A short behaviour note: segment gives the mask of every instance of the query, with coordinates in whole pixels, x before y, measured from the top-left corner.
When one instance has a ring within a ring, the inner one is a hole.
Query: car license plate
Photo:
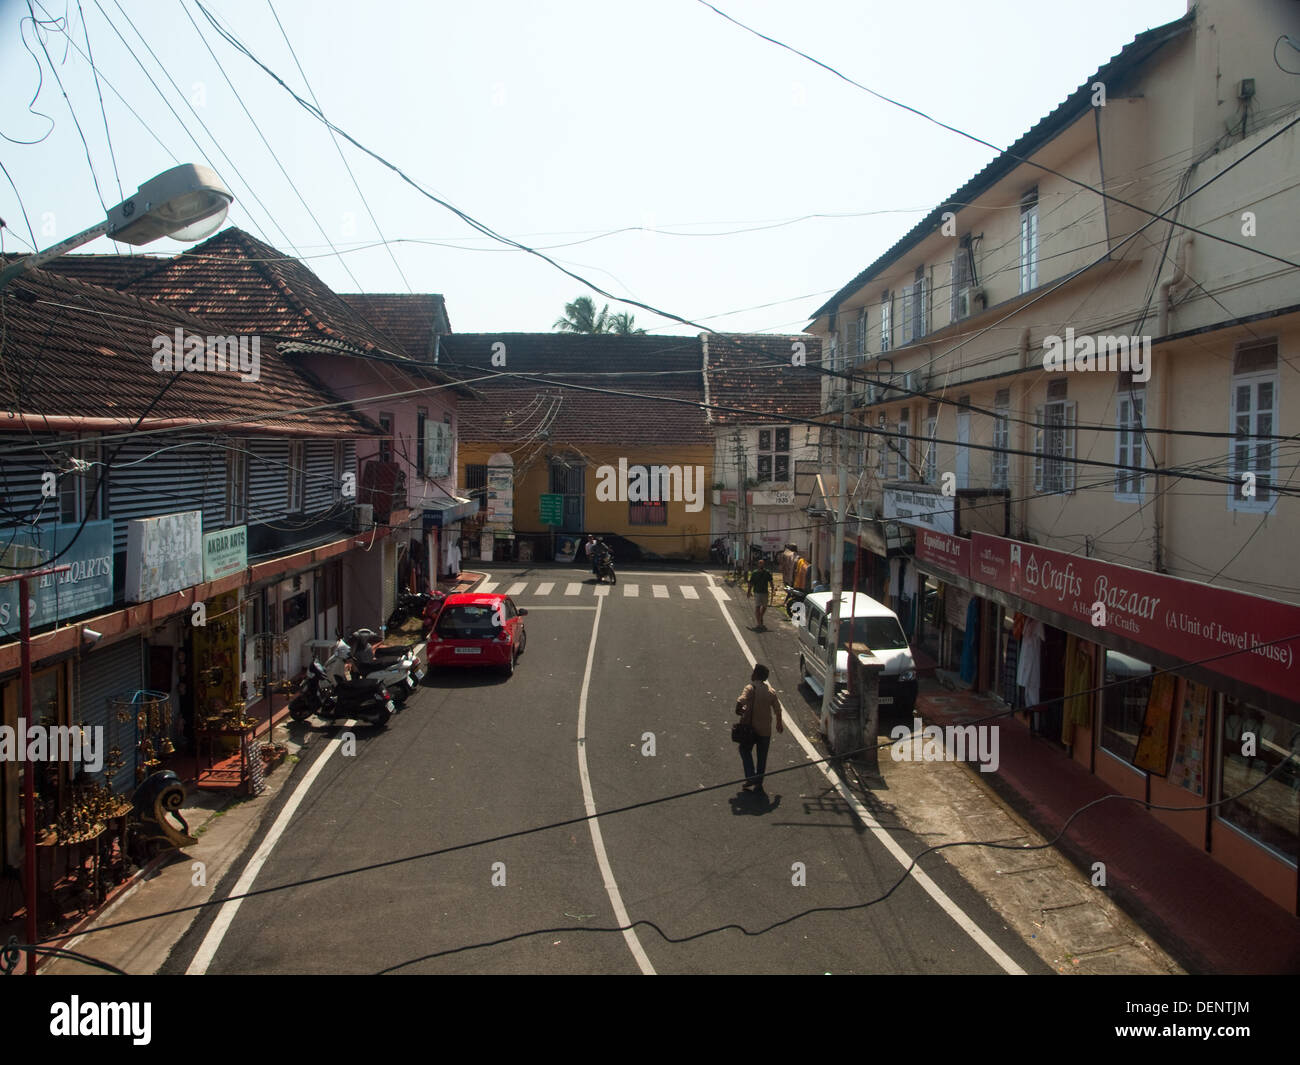
[[[454,649],[456,654],[472,654],[476,655],[481,653],[481,649],[477,647],[459,647]]]
[[[421,669],[415,671],[414,676],[417,682],[421,681],[425,675],[425,671]]]
[[[894,701],[893,697],[885,697],[883,696],[878,698],[878,705],[891,705]]]
[[[385,705],[388,712],[392,713],[395,709],[394,703],[392,700],[388,700]]]

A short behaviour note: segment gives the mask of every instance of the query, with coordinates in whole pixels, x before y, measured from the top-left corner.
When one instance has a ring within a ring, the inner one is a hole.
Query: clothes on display
[[[1021,643],[1017,676],[1017,684],[1024,689],[1025,706],[1034,707],[1040,700],[1041,678],[1041,654],[1044,637],[1043,623],[1029,617],[1025,622]]]
[[[979,607],[979,600],[972,596],[968,604],[967,610],[960,671],[960,677],[964,683],[974,683],[978,669],[979,625],[980,618]]]

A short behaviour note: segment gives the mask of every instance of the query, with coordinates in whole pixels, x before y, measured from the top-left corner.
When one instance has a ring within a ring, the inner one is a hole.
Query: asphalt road
[[[740,791],[741,764],[730,738],[733,705],[751,670],[737,635],[770,667],[790,719],[814,737],[814,696],[798,685],[793,637],[770,612],[768,633],[757,634],[744,596],[699,572],[620,572],[618,586],[600,592],[582,570],[547,567],[494,572],[489,580],[528,610],[526,650],[512,679],[474,669],[435,672],[384,730],[356,729],[355,755],[337,741],[343,730],[319,728],[296,777],[316,774],[255,878],[253,890],[292,885],[244,900],[232,918],[208,910],[177,946],[163,971],[229,973],[984,973],[1049,971],[955,872],[931,858],[924,867],[957,909],[997,947],[985,947],[910,876],[886,900],[863,907],[892,888],[903,870],[788,731],[774,737],[767,772],[767,797]],[[547,828],[586,814],[580,753],[585,759],[606,869],[588,820]],[[217,895],[231,894],[256,843],[220,884]],[[616,898],[637,924],[634,933],[591,930],[617,928]],[[910,856],[925,847],[900,829],[889,833]],[[294,779],[278,803],[293,802],[303,782]],[[612,810],[681,795],[623,813]],[[797,916],[820,906],[846,909]]]

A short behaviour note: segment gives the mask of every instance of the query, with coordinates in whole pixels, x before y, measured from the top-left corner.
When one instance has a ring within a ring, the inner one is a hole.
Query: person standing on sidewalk
[[[760,559],[757,564],[757,568],[749,574],[747,596],[755,598],[755,615],[757,628],[764,628],[763,621],[764,613],[768,606],[770,594],[773,583],[773,574],[767,570],[765,561]]]
[[[756,664],[751,676],[751,683],[744,688],[736,703],[735,712],[751,725],[755,735],[752,743],[741,743],[739,747],[743,770],[747,780],[742,790],[764,791],[762,785],[774,721],[777,733],[784,732],[779,697],[767,682],[769,671],[765,665]],[[752,755],[757,748],[757,767]]]

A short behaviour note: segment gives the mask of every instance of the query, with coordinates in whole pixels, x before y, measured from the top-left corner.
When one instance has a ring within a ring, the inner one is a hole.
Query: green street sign
[[[558,526],[563,525],[563,504],[564,498],[562,494],[547,494],[539,494],[540,521],[544,524]]]

